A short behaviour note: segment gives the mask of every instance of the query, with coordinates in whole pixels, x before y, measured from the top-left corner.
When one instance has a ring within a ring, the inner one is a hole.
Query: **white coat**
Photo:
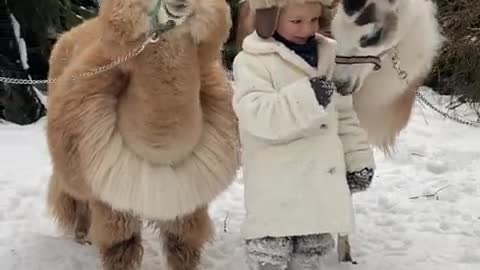
[[[359,170],[365,167],[374,168],[373,154],[367,142],[367,135],[360,126],[352,105],[352,97],[335,94],[332,98],[332,102],[325,108],[318,104],[308,79],[321,74],[332,77],[336,44],[333,40],[317,35],[319,46],[319,59],[318,69],[312,67],[299,56],[272,38],[265,40],[253,33],[244,40],[243,51],[238,54],[233,65],[234,79],[236,87],[233,100],[233,106],[238,118],[242,148],[242,158],[245,187],[245,203],[247,216],[242,228],[242,233],[246,239],[324,233],[350,233],[353,229],[353,214],[351,196],[346,180],[346,172]]]

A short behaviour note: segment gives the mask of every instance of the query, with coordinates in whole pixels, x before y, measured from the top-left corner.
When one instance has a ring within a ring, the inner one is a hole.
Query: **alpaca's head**
[[[107,31],[111,32],[112,36],[116,39],[127,41],[133,40],[160,28],[170,28],[170,26],[178,26],[184,23],[194,11],[194,6],[200,0],[109,0],[104,0],[101,5],[100,10],[100,18],[106,21]]]
[[[175,22],[176,26],[182,23],[193,13],[193,5],[196,0],[149,0],[154,4],[150,7],[153,9],[149,12],[157,14],[155,14],[158,19],[158,23],[165,25],[170,21]]]
[[[412,19],[413,14],[412,9],[413,5],[416,0],[342,0],[338,8],[337,13],[332,22],[332,33],[338,44],[337,55],[346,56],[377,56],[390,49],[400,41],[408,30],[406,26],[409,25],[408,21]],[[337,65],[335,75],[335,79],[341,83],[342,87],[346,87],[350,92],[358,90],[361,86],[365,77],[373,71],[374,64],[356,64],[354,65]]]

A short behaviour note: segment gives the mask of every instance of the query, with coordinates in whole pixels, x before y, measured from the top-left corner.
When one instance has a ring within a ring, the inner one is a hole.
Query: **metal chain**
[[[408,76],[407,72],[400,67],[400,59],[398,55],[398,51],[396,47],[394,47],[393,50],[393,54],[391,60],[392,58],[393,65],[396,70],[398,75],[402,80],[406,80],[408,85]]]
[[[155,43],[159,41],[159,36],[158,32],[154,32],[149,36],[148,36],[144,42],[140,45],[132,50],[124,56],[116,59],[110,63],[99,67],[94,70],[79,74],[76,78],[74,75],[71,79],[74,80],[80,77],[87,77],[94,76],[100,73],[108,71],[117,66],[142,53],[145,48],[148,44]],[[1,77],[0,75],[0,83],[13,84],[31,85],[40,84],[53,84],[57,82],[58,78],[42,80],[22,79],[17,78]]]
[[[432,103],[421,93],[417,91],[416,94],[417,100],[421,103],[427,106],[433,110],[446,118],[456,122],[462,124],[468,125],[476,128],[480,128],[480,122],[466,119],[462,118],[458,116],[453,116],[439,108]],[[398,50],[394,47],[392,58],[393,66],[397,72],[400,79],[406,81],[407,85],[409,84],[408,79],[408,75],[406,71],[401,68],[400,63],[400,59],[398,55]]]
[[[458,116],[453,116],[442,110],[438,108],[429,101],[426,98],[422,93],[418,92],[416,94],[418,100],[422,103],[446,118],[447,118],[456,122],[459,123],[471,126],[476,128],[480,128],[480,123],[479,121],[475,121],[462,118]]]

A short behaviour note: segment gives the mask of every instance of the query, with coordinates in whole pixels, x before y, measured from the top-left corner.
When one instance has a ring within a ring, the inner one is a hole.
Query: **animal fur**
[[[84,242],[86,233],[99,248],[105,269],[125,270],[138,269],[143,254],[140,229],[141,220],[153,220],[166,226],[164,239],[168,258],[172,270],[195,270],[202,246],[212,234],[211,224],[207,211],[208,204],[232,183],[238,164],[238,138],[235,117],[231,106],[232,90],[220,60],[220,52],[231,27],[229,6],[222,0],[174,0],[166,1],[175,8],[185,4],[193,11],[186,21],[161,35],[157,43],[148,44],[142,53],[105,72],[84,77],[78,75],[93,70],[129,53],[143,43],[151,28],[148,13],[155,4],[155,0],[104,0],[100,9],[99,16],[85,22],[62,35],[52,51],[49,78],[57,78],[57,83],[50,86],[47,137],[53,164],[53,172],[49,185],[48,204],[60,227],[75,234],[79,240]]]
[[[338,55],[349,56],[383,55],[382,60],[382,68],[374,73],[372,64],[358,65],[337,65],[334,77],[340,87],[345,87],[344,91],[354,92],[353,96],[354,106],[361,125],[366,129],[371,144],[383,150],[385,154],[390,154],[394,148],[396,139],[401,131],[406,127],[410,118],[418,88],[430,71],[434,60],[439,53],[443,40],[436,17],[436,5],[430,0],[400,0],[395,1],[373,0],[360,1],[352,0],[343,0],[339,6],[338,11],[332,23],[332,32],[334,37],[338,42]],[[341,261],[352,261],[348,236],[339,236],[337,251]],[[406,80],[402,80],[393,65],[392,47],[396,47],[400,61],[400,68],[408,74]],[[381,33],[377,37],[374,33]]]
[[[389,153],[394,149],[395,140],[408,123],[415,100],[417,90],[430,71],[434,60],[439,53],[443,40],[436,17],[436,5],[430,0],[408,0],[396,1],[370,0],[362,1],[363,5],[358,5],[358,1],[344,0],[340,5],[332,23],[332,32],[334,37],[338,42],[338,49],[337,54],[345,56],[354,56],[377,55],[387,52],[382,58],[382,68],[374,73],[372,64],[352,65],[337,65],[335,73],[335,80],[355,92],[353,98],[355,108],[361,124],[367,131],[371,143]],[[395,45],[397,49],[401,67],[408,75],[407,80],[400,79],[391,59],[393,55],[391,50]],[[365,42],[379,29],[381,34],[379,40],[369,39],[378,43],[370,46],[365,46]]]

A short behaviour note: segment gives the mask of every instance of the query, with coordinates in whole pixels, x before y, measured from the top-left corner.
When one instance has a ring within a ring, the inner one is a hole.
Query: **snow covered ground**
[[[358,231],[352,238],[354,260],[358,261],[358,265],[338,264],[334,252],[326,259],[327,269],[338,270],[355,269],[364,270],[480,270],[480,130],[446,120],[430,110],[417,106],[415,114],[409,126],[401,135],[398,145],[398,151],[390,158],[385,158],[380,152],[376,153],[378,168],[374,184],[369,191],[354,197]],[[0,270],[96,270],[99,264],[95,249],[91,246],[82,246],[61,235],[46,214],[45,201],[46,188],[51,168],[45,140],[45,118],[33,125],[22,127],[4,123],[0,125]],[[216,238],[206,249],[201,269],[224,270],[243,270],[242,253],[242,243],[239,234],[239,226],[244,216],[242,183],[236,182],[210,208],[218,229]],[[163,269],[159,240],[147,229],[145,235],[146,251],[144,261],[144,270]],[[430,100],[442,103],[441,99],[430,96]],[[439,190],[438,195],[423,197]]]

